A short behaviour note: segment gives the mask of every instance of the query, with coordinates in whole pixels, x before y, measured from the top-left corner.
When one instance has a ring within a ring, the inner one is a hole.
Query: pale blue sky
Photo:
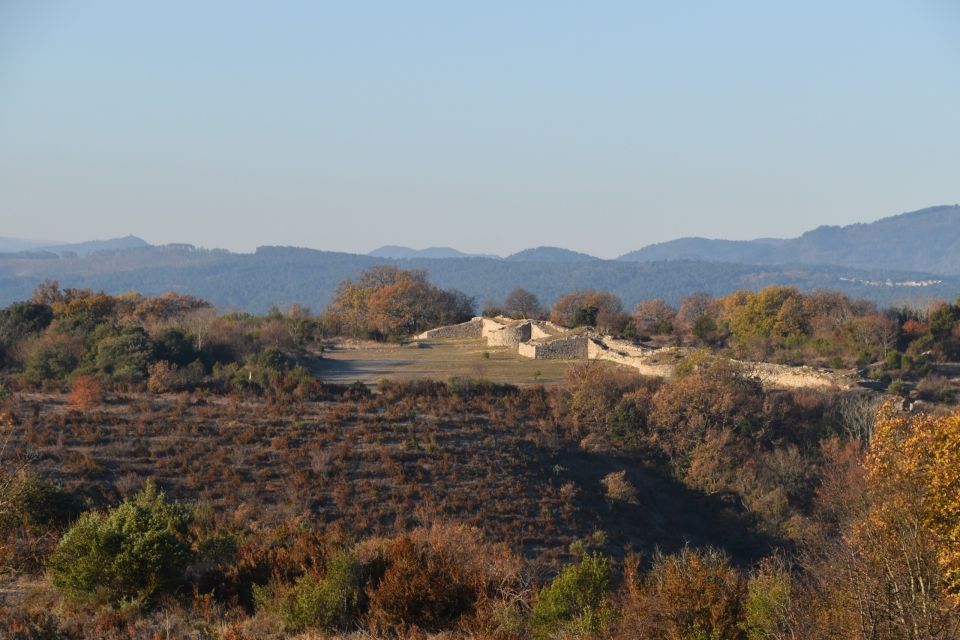
[[[449,245],[468,251],[505,253],[550,243],[610,258],[643,245],[685,235],[737,238],[794,235],[820,224],[847,224],[960,199],[960,4],[953,0],[525,2],[320,2],[176,0],[164,2],[0,0],[0,235],[70,241],[135,233],[154,243],[181,241],[245,251],[265,243],[364,252],[382,244]]]

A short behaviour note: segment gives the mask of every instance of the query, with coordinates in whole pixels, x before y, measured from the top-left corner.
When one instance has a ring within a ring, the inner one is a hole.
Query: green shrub
[[[743,606],[743,620],[740,625],[749,640],[773,640],[780,637],[789,610],[792,586],[790,574],[777,567],[766,564],[749,580]]]
[[[79,364],[83,346],[79,340],[70,336],[59,334],[48,334],[41,337],[32,344],[26,359],[24,374],[26,378],[30,383],[38,385],[51,381],[62,380],[72,373]]]
[[[909,391],[909,387],[905,381],[901,379],[898,379],[893,381],[888,385],[887,392],[894,395],[904,396],[908,395]]]
[[[27,475],[19,481],[18,501],[25,523],[30,526],[43,529],[66,526],[78,517],[84,509],[83,503],[78,496],[46,481],[41,480],[33,475]]]
[[[888,369],[900,369],[902,365],[902,354],[897,351],[889,351],[886,355],[885,360],[885,364]]]
[[[96,346],[95,363],[96,371],[118,382],[140,382],[146,380],[147,374],[147,366],[153,354],[153,347],[142,328],[137,327],[115,336],[108,336],[99,341]]]
[[[153,360],[167,361],[179,367],[184,367],[195,361],[199,356],[194,347],[194,339],[180,328],[169,327],[159,332],[153,339]]]
[[[149,604],[159,595],[173,591],[182,584],[192,554],[186,538],[189,517],[185,509],[175,503],[168,502],[164,494],[149,482],[144,490],[106,513],[86,512],[62,538],[50,561],[53,582],[68,598],[80,601],[94,599],[114,603]]]
[[[609,618],[607,602],[611,578],[611,569],[608,559],[598,553],[584,555],[579,563],[565,567],[548,586],[540,591],[532,609],[531,622],[534,638],[553,638],[560,635],[567,636],[587,635],[600,632]]]
[[[324,575],[320,578],[308,575],[300,576],[293,585],[272,595],[263,590],[257,592],[258,608],[274,609],[281,615],[286,632],[298,632],[308,629],[319,629],[328,631],[345,630],[354,624],[359,613],[362,600],[361,567],[355,556],[346,550],[333,554],[326,563]]]
[[[27,473],[9,473],[0,471],[0,573],[13,572],[33,572],[41,570],[58,534],[83,511],[83,503],[77,496]]]
[[[636,400],[633,393],[622,398],[614,408],[606,416],[606,424],[609,437],[616,443],[629,448],[635,448],[639,446],[646,427],[646,414],[641,403]]]

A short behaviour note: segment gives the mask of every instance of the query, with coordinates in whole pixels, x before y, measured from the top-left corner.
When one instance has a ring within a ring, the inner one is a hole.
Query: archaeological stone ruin
[[[606,360],[635,369],[642,375],[661,377],[672,377],[676,365],[691,353],[689,349],[675,347],[653,348],[605,335],[588,328],[568,329],[544,320],[476,317],[464,323],[435,328],[418,335],[415,340],[482,339],[488,346],[515,348],[520,356],[533,359],[553,359],[574,360],[583,359]],[[740,362],[744,369],[761,380],[765,385],[790,388],[809,387],[850,387],[854,382],[847,374],[806,366],[797,367],[757,362]]]

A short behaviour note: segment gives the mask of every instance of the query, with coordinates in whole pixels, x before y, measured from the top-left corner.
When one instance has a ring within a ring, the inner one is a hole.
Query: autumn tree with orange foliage
[[[835,482],[825,482],[827,521],[836,520],[838,529],[809,545],[803,556],[805,571],[794,622],[798,637],[927,639],[960,639],[960,496],[960,413],[946,416],[900,414],[892,403],[881,408],[863,464],[850,466]]]
[[[441,325],[462,322],[473,315],[473,300],[458,291],[440,289],[427,280],[426,272],[422,270],[402,270],[392,266],[380,265],[366,270],[355,280],[346,280],[339,285],[330,312],[343,333],[356,336],[401,337]]]
[[[696,638],[715,638],[727,640],[738,640],[745,637],[739,626],[747,583],[735,569],[730,566],[729,559],[721,552],[712,549],[698,550],[686,547],[675,555],[656,555],[651,570],[646,575],[640,574],[638,558],[629,555],[626,560],[625,579],[620,595],[621,615],[614,637],[647,640],[684,640]]]
[[[867,461],[868,481],[874,496],[870,517],[880,532],[888,532],[907,518],[927,532],[941,570],[947,592],[960,604],[960,413],[938,417],[925,414],[909,416],[896,412],[889,403],[882,409],[876,424]]]
[[[585,290],[570,293],[562,296],[556,300],[551,310],[550,318],[554,323],[568,327],[591,326],[603,331],[617,332],[623,329],[630,319],[623,311],[622,301],[615,295],[605,291]]]

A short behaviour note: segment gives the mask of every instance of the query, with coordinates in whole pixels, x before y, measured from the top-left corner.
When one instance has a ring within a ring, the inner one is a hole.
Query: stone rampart
[[[588,358],[609,361],[635,369],[642,375],[646,376],[667,378],[673,375],[675,368],[674,364],[666,364],[647,362],[637,356],[631,355],[609,348],[609,339],[602,342],[592,339],[588,343]]]
[[[485,338],[488,346],[517,348],[519,355],[533,359],[592,359],[605,360],[634,369],[643,376],[670,377],[674,374],[676,364],[689,354],[683,349],[652,349],[609,336],[601,336],[587,330],[568,330],[546,321],[477,317],[465,323],[433,329],[420,334],[416,339],[468,339]],[[765,386],[787,388],[826,388],[831,387],[850,388],[854,381],[843,373],[804,366],[798,367],[758,362],[739,362],[745,372],[760,379]]]
[[[482,326],[481,333],[481,337],[487,338],[492,333],[501,330],[511,322],[509,320],[500,318],[491,318],[483,317],[481,320]]]
[[[768,363],[736,361],[744,370],[747,375],[756,376],[765,387],[792,388],[849,388],[854,382],[842,373],[805,366],[791,366]],[[657,377],[671,377],[675,371],[675,363],[654,362],[649,356],[656,352],[650,351],[642,355],[630,353],[629,343],[605,337],[601,340],[591,338],[588,348],[588,358],[610,361],[637,370],[641,375]]]
[[[463,339],[480,338],[482,334],[483,323],[481,318],[474,318],[469,321],[459,324],[440,327],[426,331],[417,336],[415,338],[419,340],[428,339]]]
[[[488,346],[493,346],[514,347],[531,340],[532,326],[530,322],[520,321],[489,332],[486,336]]]
[[[785,388],[828,388],[832,387],[849,388],[854,385],[853,379],[842,373],[805,366],[791,366],[757,362],[742,362],[745,368],[749,374],[758,378],[766,386]]]
[[[628,340],[619,339],[608,336],[602,337],[602,344],[619,353],[630,356],[643,357],[650,354],[655,351],[653,348],[638,345]]]
[[[558,337],[547,340],[518,344],[518,353],[522,356],[534,359],[582,359],[587,358],[589,337],[585,335],[579,335],[568,337]]]

